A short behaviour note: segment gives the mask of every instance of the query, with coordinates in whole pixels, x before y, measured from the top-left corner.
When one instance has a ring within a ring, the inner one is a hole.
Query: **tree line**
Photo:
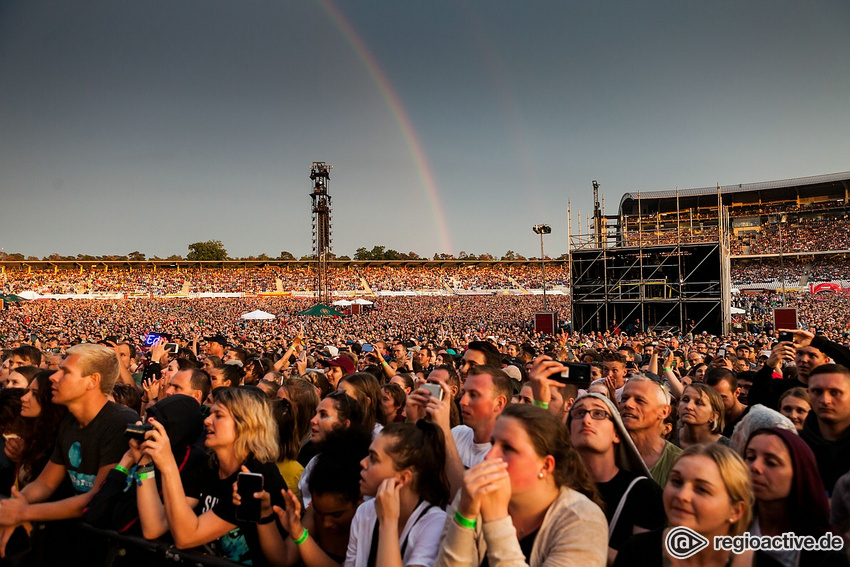
[[[143,252],[135,251],[125,255],[100,255],[78,254],[74,256],[66,256],[56,253],[40,258],[19,253],[7,253],[0,251],[0,261],[137,261],[156,260],[179,261],[208,261],[245,260],[252,261],[295,260],[308,261],[313,258],[312,254],[297,258],[288,251],[283,251],[275,258],[264,253],[256,256],[240,257],[230,257],[222,242],[217,239],[188,244],[188,252],[185,257],[177,254],[162,258],[155,255],[149,258]],[[427,259],[414,252],[402,253],[384,246],[373,246],[371,250],[364,247],[358,248],[355,252],[353,260],[420,260]],[[446,253],[434,253],[432,260],[480,260],[485,261],[508,260],[527,260],[527,258],[509,249],[503,256],[497,257],[489,253],[475,254],[462,251],[456,256]],[[329,259],[348,260],[353,259],[346,255],[338,256],[330,253]],[[562,260],[567,259],[568,255],[564,254],[557,259]]]

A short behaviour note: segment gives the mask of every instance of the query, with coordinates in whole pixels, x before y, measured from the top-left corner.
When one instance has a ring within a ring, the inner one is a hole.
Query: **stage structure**
[[[625,196],[617,216],[605,216],[598,199],[598,184],[594,181],[594,213],[587,220],[587,231],[582,235],[580,219],[578,235],[572,232],[572,211],[570,211],[570,264],[572,329],[582,333],[620,330],[631,333],[646,331],[682,333],[707,331],[713,334],[728,333],[731,319],[729,240],[729,215],[720,198],[720,187],[716,188],[718,212],[712,227],[701,223],[697,231],[677,217],[663,219],[639,198],[624,208]],[[664,201],[678,199],[677,193]]]
[[[329,186],[330,170],[334,167],[324,162],[312,162],[310,173],[310,178],[313,183],[311,195],[312,209],[312,235],[313,257],[316,268],[315,290],[318,303],[329,304],[328,261],[332,253],[331,223],[332,207],[332,199],[328,192]]]

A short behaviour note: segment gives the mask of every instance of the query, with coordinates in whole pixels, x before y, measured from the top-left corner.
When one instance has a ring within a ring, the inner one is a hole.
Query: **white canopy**
[[[371,305],[374,303],[372,302],[362,298],[356,298],[353,303],[359,305]]]
[[[273,314],[260,310],[256,310],[242,315],[241,316],[242,319],[251,320],[268,320],[275,319],[275,316]]]
[[[353,304],[353,302],[348,300],[342,299],[336,301],[332,303],[332,305],[337,306],[349,306]]]
[[[746,312],[745,310],[737,307],[731,307],[731,311],[730,309],[731,314],[745,314]]]
[[[37,299],[40,297],[38,293],[29,290],[16,294],[20,297],[28,300],[32,300]]]

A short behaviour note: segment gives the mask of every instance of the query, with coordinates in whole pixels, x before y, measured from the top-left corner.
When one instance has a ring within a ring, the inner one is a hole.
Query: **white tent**
[[[268,320],[275,319],[274,315],[264,311],[260,310],[256,310],[242,315],[241,316],[242,319],[251,320]]]
[[[336,301],[332,303],[332,305],[337,306],[341,306],[346,307],[351,305],[354,303],[351,301],[343,299],[342,299]]]
[[[20,297],[28,300],[32,300],[37,299],[40,297],[38,293],[29,290],[16,294]]]
[[[746,312],[745,310],[737,307],[731,307],[730,311],[732,315],[733,314],[745,314]]]
[[[372,302],[362,298],[356,298],[353,303],[359,305],[371,305],[374,303]]]

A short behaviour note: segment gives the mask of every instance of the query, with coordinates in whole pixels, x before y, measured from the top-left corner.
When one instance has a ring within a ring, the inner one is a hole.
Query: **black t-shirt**
[[[103,466],[119,462],[128,449],[129,445],[124,433],[127,424],[136,422],[139,418],[137,413],[125,406],[108,401],[91,422],[82,429],[73,414],[68,414],[60,425],[54,450],[49,460],[66,468],[77,495],[92,490],[99,469]]]
[[[257,565],[267,565],[260,546],[256,523],[236,520],[236,508],[233,504],[233,486],[241,469],[223,480],[219,478],[217,468],[210,467],[196,486],[185,487],[186,496],[198,498],[199,504],[195,511],[199,515],[209,511],[225,521],[235,525],[234,529],[217,540],[210,548],[217,555],[239,563]],[[264,489],[269,492],[272,504],[284,508],[285,504],[281,493],[287,486],[280,473],[276,463],[260,463],[250,457],[245,465],[251,472],[260,473],[264,478]],[[289,536],[282,531],[283,537]]]
[[[609,546],[614,549],[618,549],[633,533],[634,526],[649,530],[661,528],[666,524],[666,517],[662,500],[662,490],[655,481],[650,478],[646,478],[637,482],[629,492],[626,501],[609,542]],[[607,482],[596,484],[605,505],[606,520],[610,523],[622,497],[631,482],[640,475],[621,469],[612,479]]]

